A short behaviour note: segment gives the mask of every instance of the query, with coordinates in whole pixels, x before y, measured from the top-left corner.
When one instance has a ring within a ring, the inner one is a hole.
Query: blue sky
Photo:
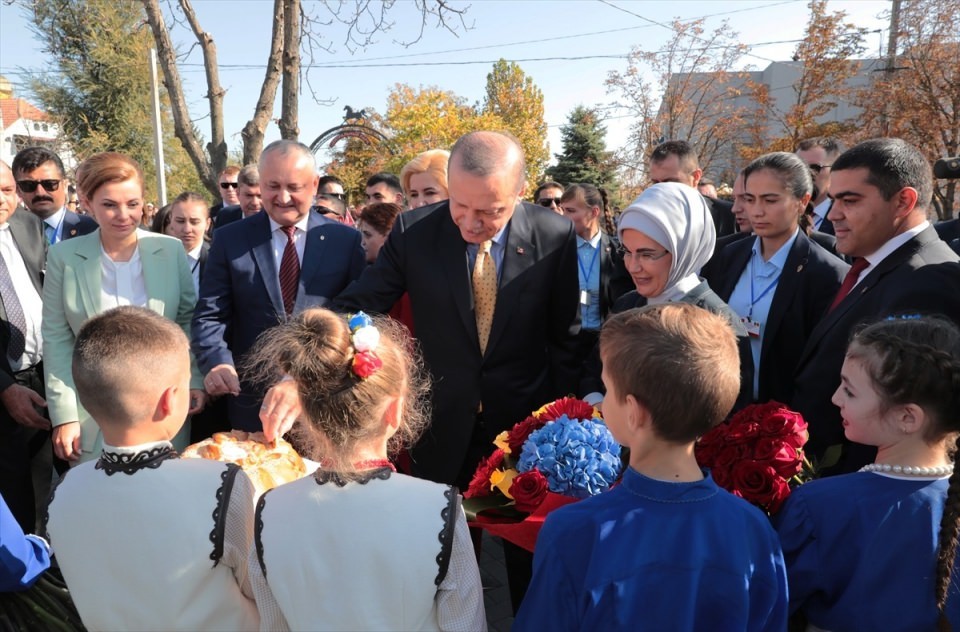
[[[411,0],[398,0],[387,16],[395,25],[389,32],[378,34],[374,45],[351,53],[344,44],[345,28],[336,24],[319,29],[322,40],[332,51],[317,51],[300,103],[301,140],[309,144],[321,132],[341,122],[344,105],[385,110],[387,93],[395,83],[436,86],[453,91],[473,103],[482,100],[486,75],[499,57],[518,62],[544,93],[551,152],[560,151],[559,127],[577,104],[609,106],[617,99],[606,91],[604,81],[609,71],[626,69],[625,56],[634,44],[653,51],[666,42],[671,32],[663,26],[675,18],[690,19],[707,15],[707,31],[719,27],[724,18],[758,57],[745,57],[742,63],[764,68],[767,59],[788,60],[807,23],[808,9],[805,1],[761,0],[740,1],[514,0],[451,0],[454,6],[469,7],[465,17],[469,30],[458,25],[457,34],[428,26],[421,41],[406,48],[397,42],[414,38],[420,21]],[[193,0],[199,21],[217,43],[225,101],[226,132],[231,150],[240,148],[239,130],[252,115],[262,79],[270,39],[272,0]],[[23,8],[0,1],[0,72],[14,83],[20,97],[31,98],[20,83],[22,69],[44,68],[45,58],[42,47],[29,30]],[[886,41],[886,21],[879,18],[891,4],[885,0],[832,0],[829,9],[846,11],[850,22],[877,32],[867,36],[867,56],[877,56]],[[202,62],[197,48],[182,71],[187,85],[188,104],[200,130],[207,133]],[[614,107],[605,108],[608,148],[621,146],[630,120]],[[328,19],[323,2],[304,0],[305,11]],[[186,51],[190,33],[178,29],[173,37]],[[280,137],[275,124],[268,128],[267,141]],[[315,102],[310,87],[319,99],[331,102]],[[279,116],[279,93],[275,112]]]

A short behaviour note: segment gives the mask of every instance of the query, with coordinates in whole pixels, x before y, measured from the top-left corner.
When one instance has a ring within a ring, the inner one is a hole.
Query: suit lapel
[[[147,296],[147,307],[152,311],[161,315],[165,315],[166,297],[170,295],[168,284],[170,276],[176,269],[175,262],[169,262],[160,241],[141,237],[138,244],[142,265],[145,289]]]
[[[496,305],[487,350],[488,354],[505,330],[512,311],[519,301],[523,286],[518,280],[536,261],[536,253],[532,238],[532,229],[527,212],[522,203],[518,203],[509,224],[502,265],[503,269],[498,288]]]
[[[323,217],[318,213],[311,211],[309,216],[303,260],[299,283],[298,294],[303,295],[310,279],[315,275],[320,268],[326,246],[324,224],[332,221]]]
[[[796,238],[785,261],[783,269],[772,299],[764,330],[764,334],[760,357],[762,361],[786,314],[787,308],[800,283],[807,264],[809,249],[809,240],[801,233]]]
[[[826,313],[811,333],[805,348],[801,363],[805,361],[821,338],[851,309],[856,306],[862,296],[878,283],[883,277],[901,265],[916,253],[926,242],[925,231],[907,242],[888,256],[875,268],[869,272],[833,310]]]
[[[98,229],[84,239],[77,240],[81,243],[75,250],[78,281],[83,309],[88,318],[101,312],[102,275],[100,235]]]
[[[467,333],[473,340],[477,340],[477,348],[479,352],[479,345],[474,308],[472,289],[472,282],[466,248],[466,244],[458,228],[451,218],[450,213],[446,212],[440,228],[440,235],[437,241],[438,253],[438,260],[446,271],[450,290],[459,315]]]
[[[277,313],[284,314],[285,310],[279,285],[278,273],[272,247],[272,236],[268,216],[263,212],[251,217],[248,239],[252,254],[264,283],[266,290]]]
[[[37,292],[42,295],[42,277],[45,261],[45,236],[40,223],[35,224],[29,221],[24,221],[16,212],[9,220],[11,236],[24,261],[26,269]]]
[[[606,305],[606,298],[609,294],[610,281],[615,272],[613,262],[612,252],[613,246],[611,238],[605,233],[601,231],[600,246],[600,300],[601,314],[604,314],[613,305]]]
[[[723,276],[723,283],[716,290],[719,297],[725,301],[729,301],[736,286],[743,272],[748,266],[753,253],[754,238],[745,238],[723,250],[730,253],[730,261],[727,262],[726,269],[732,272]],[[731,273],[738,270],[736,274]]]

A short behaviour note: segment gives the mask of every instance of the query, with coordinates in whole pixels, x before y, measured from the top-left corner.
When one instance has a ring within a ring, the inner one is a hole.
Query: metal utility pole
[[[890,81],[892,73],[896,71],[896,60],[899,35],[899,19],[901,4],[901,0],[892,0],[892,5],[889,32],[887,58],[885,70],[886,81]],[[882,135],[887,136],[889,133],[889,123],[885,107],[880,122]]]
[[[158,197],[157,204],[157,209],[166,205],[166,194],[165,167],[163,149],[162,124],[157,65],[157,53],[155,48],[150,48],[149,53],[149,60],[152,103],[152,119],[154,131],[154,142]]]

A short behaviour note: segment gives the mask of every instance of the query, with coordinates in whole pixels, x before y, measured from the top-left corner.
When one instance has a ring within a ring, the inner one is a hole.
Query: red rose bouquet
[[[592,406],[576,398],[562,398],[541,408],[494,439],[495,451],[480,463],[465,493],[464,508],[471,523],[532,552],[545,516],[555,508],[606,490],[616,481],[621,471],[620,448],[604,424],[599,412]]]
[[[807,425],[802,416],[777,402],[773,401],[764,404],[753,404],[736,413],[729,421],[719,425],[701,437],[696,446],[696,456],[700,465],[710,469],[714,481],[720,486],[754,504],[770,514],[776,513],[791,492],[790,482],[799,484],[803,482],[802,472],[810,473],[812,469],[804,456],[803,449],[808,437]]]

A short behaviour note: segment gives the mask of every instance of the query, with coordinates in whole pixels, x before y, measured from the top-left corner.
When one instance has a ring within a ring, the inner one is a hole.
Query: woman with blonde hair
[[[182,244],[175,238],[145,231],[141,225],[144,206],[144,182],[141,168],[133,159],[123,154],[108,152],[94,155],[83,162],[77,170],[77,184],[82,204],[97,221],[99,228],[93,233],[62,242],[49,251],[43,295],[42,327],[44,367],[48,408],[53,427],[53,446],[58,457],[74,462],[96,458],[102,445],[99,429],[79,403],[72,373],[72,355],[77,332],[90,317],[117,306],[128,305],[146,307],[176,322],[188,336],[196,295],[191,273]],[[202,389],[202,379],[194,364],[191,382],[191,413],[201,410],[207,397]],[[189,422],[172,441],[177,449],[185,448],[189,435]]]
[[[436,149],[423,152],[407,163],[401,170],[400,177],[403,190],[407,200],[408,210],[435,203],[448,199],[448,192],[447,169],[450,153],[445,150]]]

